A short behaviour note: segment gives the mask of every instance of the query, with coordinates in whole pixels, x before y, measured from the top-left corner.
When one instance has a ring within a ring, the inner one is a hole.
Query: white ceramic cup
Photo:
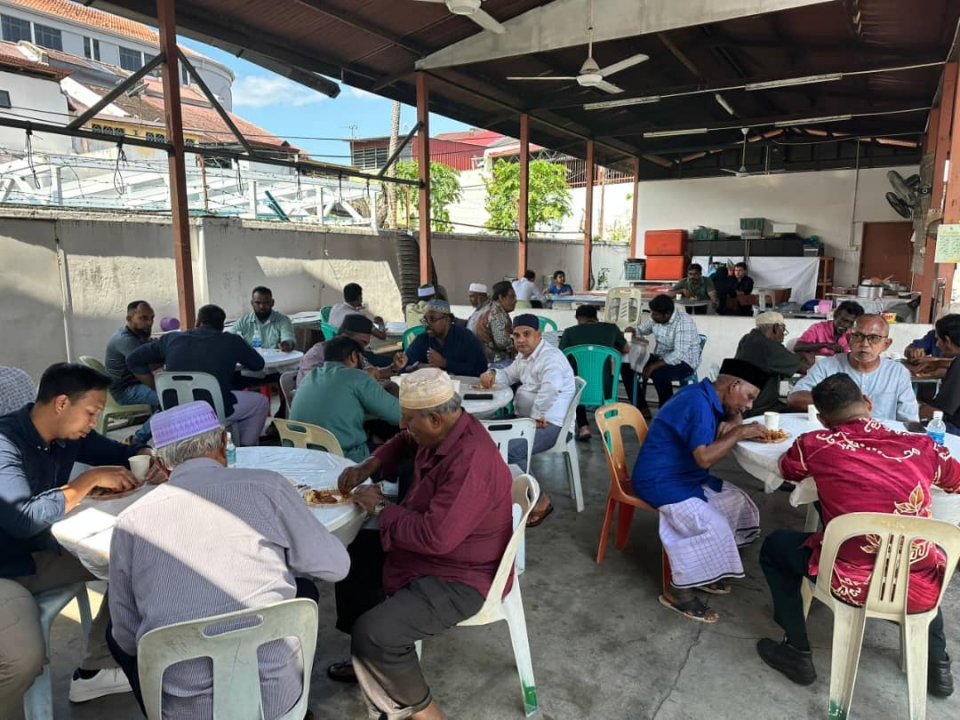
[[[677,295],[676,293],[675,299],[676,301],[680,301],[683,300],[684,297],[682,293],[678,293]]]
[[[764,412],[764,422],[765,426],[768,430],[775,431],[780,429],[780,413],[776,412]]]
[[[144,481],[150,465],[151,459],[150,455],[137,455],[129,458],[129,463],[131,471],[135,478],[140,481]]]
[[[818,417],[818,410],[814,404],[808,404],[808,420],[815,423],[819,422]]]

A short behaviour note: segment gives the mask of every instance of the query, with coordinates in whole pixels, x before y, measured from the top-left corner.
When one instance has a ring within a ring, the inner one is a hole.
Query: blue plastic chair
[[[586,384],[578,405],[596,408],[617,401],[618,387],[622,357],[618,351],[606,346],[588,344],[569,347],[562,351],[576,367],[576,375],[584,379]],[[604,381],[607,376],[608,368],[613,368],[609,395],[605,394]]]
[[[539,324],[539,328],[542,333],[545,329],[549,329],[555,332],[558,332],[558,327],[555,321],[547,317],[541,316],[537,316]]]
[[[680,387],[690,384],[696,384],[700,382],[695,368],[693,373],[683,378],[676,381]],[[638,379],[641,373],[635,373],[633,385],[633,402],[635,406],[637,405],[638,393]],[[701,361],[704,348],[707,340],[707,336],[699,334],[700,341]],[[641,389],[645,398],[648,380],[644,380]]]
[[[403,333],[402,342],[403,350],[406,351],[415,338],[426,331],[426,327],[423,325],[417,325],[419,326],[414,326],[408,329]]]
[[[338,334],[338,329],[334,326],[325,321],[321,321],[320,326],[324,336],[325,341],[331,340],[332,338]]]
[[[329,322],[329,317],[333,306],[329,305],[321,307],[319,312],[321,321],[325,323]]]

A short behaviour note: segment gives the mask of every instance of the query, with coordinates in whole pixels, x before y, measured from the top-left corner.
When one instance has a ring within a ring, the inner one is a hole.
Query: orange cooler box
[[[678,280],[685,277],[686,267],[688,261],[685,255],[671,256],[650,256],[648,255],[646,259],[645,274],[645,280]]]
[[[687,230],[647,230],[644,236],[644,251],[646,256],[681,256],[687,253]]]

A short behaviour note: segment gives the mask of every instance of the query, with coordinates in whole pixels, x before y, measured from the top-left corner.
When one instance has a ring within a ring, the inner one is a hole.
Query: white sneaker
[[[75,672],[69,688],[69,701],[75,703],[83,703],[101,697],[113,694],[132,692],[130,684],[122,670],[118,668],[100,669],[93,677],[86,679],[79,677],[79,672]]]

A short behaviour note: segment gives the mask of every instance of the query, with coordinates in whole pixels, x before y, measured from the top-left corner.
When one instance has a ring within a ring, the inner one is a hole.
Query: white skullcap
[[[756,327],[781,325],[785,325],[785,320],[782,314],[777,312],[769,311],[760,314],[755,318]]]
[[[421,285],[418,289],[418,297],[428,297],[435,294],[435,290],[432,285],[426,284],[428,285]]]
[[[469,286],[469,292],[474,293],[478,293],[487,294],[488,290],[487,285],[480,283],[471,283]]]
[[[455,393],[453,382],[447,374],[438,368],[425,368],[416,371],[404,378],[400,386],[399,400],[401,407],[414,410],[418,410],[437,407],[451,399]]]

